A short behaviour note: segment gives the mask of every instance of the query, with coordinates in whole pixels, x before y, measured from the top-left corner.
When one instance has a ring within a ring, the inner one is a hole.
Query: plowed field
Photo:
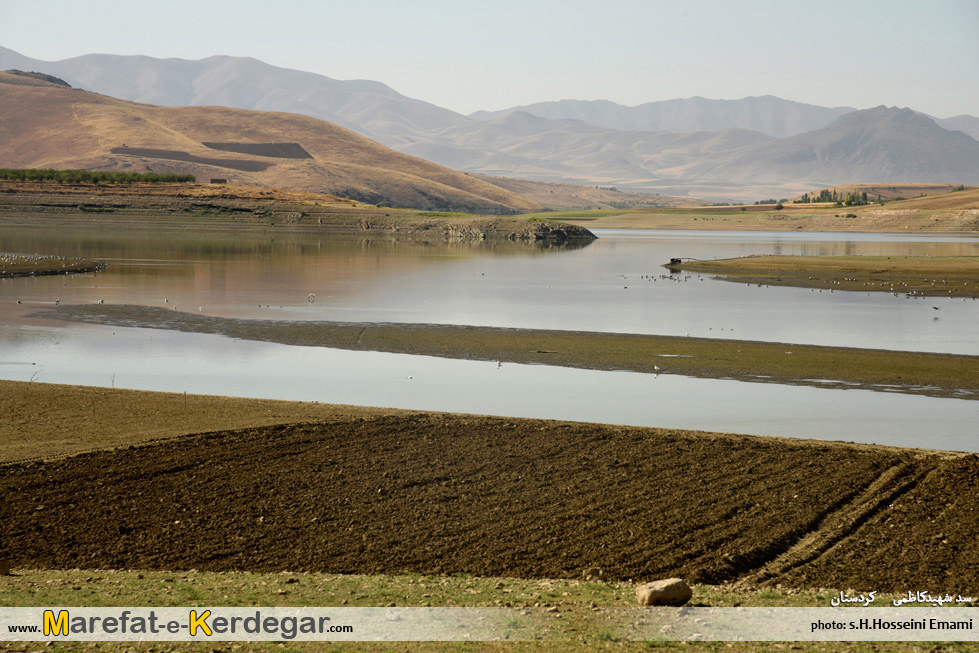
[[[559,422],[418,413],[226,431],[166,441],[159,444],[90,453],[54,461],[20,463],[0,467],[2,547],[14,567],[314,571],[373,574],[406,572],[521,577],[579,577],[583,568],[599,565],[619,580],[677,576],[699,583],[738,582],[893,591],[972,592],[979,590],[979,509],[979,457],[839,444]]]

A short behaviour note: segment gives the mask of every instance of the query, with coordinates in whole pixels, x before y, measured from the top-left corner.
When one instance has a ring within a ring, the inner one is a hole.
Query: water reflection
[[[895,395],[858,390],[834,390],[619,372],[607,372],[488,362],[451,360],[417,356],[346,351],[237,340],[220,336],[79,324],[61,331],[25,326],[17,328],[0,370],[3,379],[208,394],[583,421],[818,439],[979,452],[979,436],[975,430],[979,409],[974,401]]]
[[[245,342],[211,336],[41,321],[26,317],[44,305],[100,302],[137,304],[224,317],[357,322],[415,322],[693,336],[956,353],[979,354],[979,302],[943,301],[940,321],[929,302],[915,302],[878,293],[811,293],[803,289],[740,286],[694,275],[685,280],[664,280],[661,265],[674,256],[709,259],[752,254],[979,255],[979,237],[735,232],[605,232],[589,247],[545,250],[514,243],[455,244],[380,241],[294,233],[198,233],[33,229],[0,229],[0,250],[109,260],[110,269],[97,275],[0,279],[0,378],[291,399],[703,429],[973,450],[978,414],[975,402],[673,377],[467,362]]]
[[[88,231],[0,230],[3,251],[48,253],[110,260],[110,269],[96,277],[38,278],[0,281],[0,300],[5,320],[21,320],[38,306],[101,301],[173,308],[229,317],[297,320],[415,322],[693,336],[841,346],[979,354],[979,341],[971,328],[979,319],[979,303],[944,300],[939,321],[929,304],[875,293],[809,293],[806,289],[746,287],[695,276],[685,283],[663,283],[661,264],[676,256],[706,259],[780,251],[787,254],[944,255],[979,255],[977,237],[858,234],[801,234],[774,232],[600,232],[601,239],[582,249],[542,250],[515,243],[454,244],[380,241],[307,234],[92,233]],[[310,293],[316,294],[316,303],[306,302]]]

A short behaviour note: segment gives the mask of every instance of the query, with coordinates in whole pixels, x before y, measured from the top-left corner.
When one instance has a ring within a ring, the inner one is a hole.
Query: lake
[[[220,316],[285,320],[415,322],[675,335],[979,355],[979,302],[934,298],[914,300],[885,293],[810,292],[806,289],[748,286],[696,275],[671,275],[661,266],[673,257],[709,259],[752,254],[979,255],[979,239],[973,236],[692,231],[598,231],[599,240],[582,248],[542,250],[515,244],[429,244],[289,233],[96,232],[91,230],[0,229],[0,252],[50,254],[107,260],[111,267],[97,275],[0,280],[0,378],[188,392],[671,427],[978,451],[979,402],[855,390],[836,390],[549,367],[495,364],[235,341],[224,337],[54,322],[28,317],[41,306],[95,302],[141,304]]]

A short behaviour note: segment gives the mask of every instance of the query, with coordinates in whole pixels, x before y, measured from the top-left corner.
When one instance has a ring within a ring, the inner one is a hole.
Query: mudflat
[[[887,384],[889,390],[929,396],[979,398],[979,357],[975,356],[815,346],[736,340],[646,335],[423,324],[315,322],[233,319],[134,305],[91,304],[54,307],[34,313],[33,317],[131,327],[158,328],[304,346],[321,346],[352,350],[415,354],[450,358],[561,366],[601,370],[626,370],[646,373],[669,374],[825,387],[873,388]]]
[[[211,420],[215,430],[202,434],[199,411],[208,400],[171,394],[89,389],[67,394],[64,387],[6,382],[2,394],[34,407],[42,425],[58,421],[76,438],[92,442],[97,429],[83,426],[93,413],[126,423],[135,404],[168,413],[169,434],[194,433],[140,446],[136,442],[67,457],[9,463],[0,467],[2,493],[17,500],[2,502],[3,552],[15,568],[298,571],[378,574],[411,573],[573,579],[586,567],[602,566],[614,581],[679,575],[692,582],[805,587],[861,587],[902,593],[910,587],[965,593],[979,586],[976,495],[979,490],[979,457],[974,455],[661,429],[405,411],[338,412],[312,420],[310,404],[241,401],[237,409],[258,419],[287,420],[292,409],[298,421],[225,429],[219,423],[232,417],[230,404]],[[27,420],[14,435],[6,422],[0,427],[3,443],[31,438],[37,429]],[[180,419],[183,402],[206,402]]]

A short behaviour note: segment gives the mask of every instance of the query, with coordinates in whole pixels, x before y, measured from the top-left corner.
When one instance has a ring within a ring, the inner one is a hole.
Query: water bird
[[[314,303],[316,298],[315,294],[311,293],[310,293],[307,298],[308,303]]]

